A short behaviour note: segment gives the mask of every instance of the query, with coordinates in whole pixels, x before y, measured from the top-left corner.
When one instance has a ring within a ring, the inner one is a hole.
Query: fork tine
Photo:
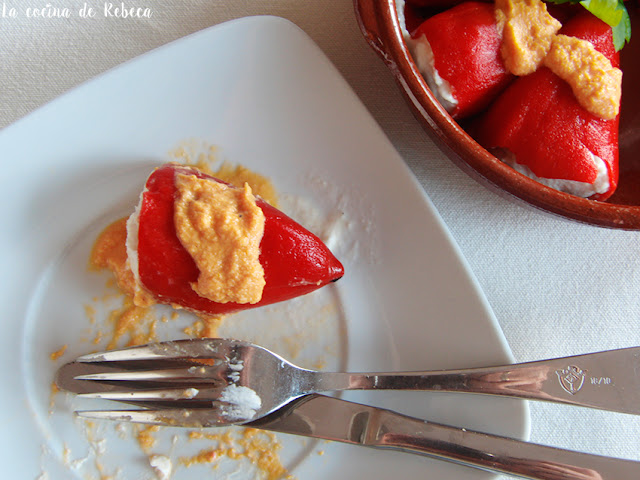
[[[209,339],[188,339],[184,340],[170,341],[101,352],[81,356],[75,361],[84,363],[95,362],[125,361],[140,360],[169,359],[194,358],[210,358],[222,360],[227,360],[228,348],[229,342],[219,339],[211,338]]]
[[[104,352],[93,353],[84,355],[77,358],[76,361],[84,363],[97,362],[120,361],[143,360],[147,360],[167,358],[155,345],[145,345],[141,346],[131,347],[117,350],[111,350]]]
[[[181,382],[179,381],[192,382],[196,381],[210,383],[227,382],[226,378],[223,377],[226,370],[225,366],[215,366],[195,365],[190,367],[152,370],[138,370],[110,371],[88,374],[77,375],[73,379],[80,380],[109,381],[160,381]]]
[[[144,410],[105,410],[81,411],[75,412],[79,417],[93,419],[101,419],[166,426],[193,428],[200,428],[222,426],[226,426],[232,424],[229,419],[221,417],[215,409],[202,409],[198,410],[190,409],[146,409]],[[249,420],[238,420],[237,424],[244,423]]]
[[[210,402],[219,400],[224,388],[196,388],[190,387],[188,388],[162,389],[148,390],[118,391],[98,392],[94,392],[79,394],[78,397],[89,398],[96,398],[109,400],[129,402],[159,401],[184,401],[189,400]]]
[[[208,408],[172,408],[125,410],[110,410],[76,411],[76,415],[85,418],[102,419],[159,425],[193,428],[200,428],[239,425],[251,422],[256,414],[255,410],[240,408],[232,402],[220,401],[213,401]]]

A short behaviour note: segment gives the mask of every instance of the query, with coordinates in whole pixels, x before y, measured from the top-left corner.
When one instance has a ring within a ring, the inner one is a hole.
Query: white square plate
[[[2,348],[1,464],[6,478],[88,478],[99,468],[117,478],[154,478],[144,452],[112,426],[99,426],[103,440],[88,447],[82,426],[71,416],[77,400],[49,394],[53,375],[60,363],[105,345],[90,343],[97,327],[88,323],[84,308],[104,292],[104,276],[87,272],[86,263],[93,239],[109,221],[128,214],[136,203],[137,194],[152,167],[167,160],[167,152],[190,137],[220,146],[220,156],[269,176],[282,195],[282,208],[324,237],[347,270],[339,283],[286,305],[257,310],[225,321],[222,333],[257,341],[304,365],[364,371],[458,368],[510,362],[511,355],[499,328],[459,252],[428,199],[386,137],[330,62],[305,34],[289,22],[275,17],[250,17],[215,26],[148,53],[73,90],[0,133],[0,152],[3,162],[0,210],[4,229],[0,240]],[[487,473],[413,456],[282,436],[280,457],[296,479],[319,479],[386,478],[475,479],[491,477]],[[428,419],[521,438],[528,434],[527,404],[517,400],[433,393],[359,392],[344,396]],[[210,464],[188,468],[176,466],[172,479],[190,479],[214,472]],[[217,468],[215,476],[222,479],[226,467],[238,479],[254,475],[245,464]],[[159,333],[165,338],[175,335],[192,321],[183,317]],[[68,344],[63,358],[52,362],[49,354]],[[164,441],[182,435],[174,429]]]

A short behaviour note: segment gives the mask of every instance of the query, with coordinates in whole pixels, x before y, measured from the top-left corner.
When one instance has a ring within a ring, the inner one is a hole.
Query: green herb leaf
[[[622,0],[583,0],[579,3],[594,15],[612,27],[613,35],[613,42],[617,52],[630,40],[631,34],[631,29],[630,18]]]
[[[619,3],[619,7],[624,10],[621,21],[617,25],[612,27],[613,33],[613,40],[616,51],[618,51],[624,47],[625,43],[630,41],[631,35],[631,27],[630,18],[627,11],[622,1]]]
[[[583,0],[579,3],[594,15],[612,27],[614,27],[618,25],[622,19],[622,11],[618,8],[620,4],[618,0]]]
[[[576,4],[579,3],[587,10],[600,19],[612,27],[613,37],[613,43],[617,52],[631,39],[631,26],[629,14],[624,4],[624,0],[545,0],[549,3],[559,4],[572,3]]]
[[[557,4],[572,3],[579,3],[580,0],[545,0],[549,3]]]

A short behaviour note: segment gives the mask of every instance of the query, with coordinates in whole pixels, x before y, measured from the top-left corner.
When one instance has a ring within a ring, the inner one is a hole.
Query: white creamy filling
[[[450,113],[456,108],[458,102],[451,92],[450,84],[440,76],[434,64],[434,58],[432,49],[428,41],[424,35],[418,39],[413,39],[408,31],[406,27],[406,21],[404,13],[405,8],[405,4],[404,0],[396,0],[396,11],[399,25],[404,39],[418,69],[436,98],[443,107]]]
[[[434,95],[441,105],[450,113],[454,111],[458,104],[457,99],[453,96],[449,82],[442,78],[435,67],[433,51],[425,35],[417,39],[408,38],[406,41],[409,49],[420,72]]]
[[[142,204],[143,196],[147,189],[145,188],[141,194],[139,202],[134,211],[127,220],[127,233],[126,244],[127,256],[129,267],[133,274],[137,289],[141,284],[139,274],[138,240],[139,220],[140,211]]]
[[[591,159],[594,163],[597,169],[597,176],[595,182],[591,183],[562,179],[552,179],[539,177],[533,173],[528,166],[517,163],[515,156],[512,152],[506,152],[500,159],[517,171],[538,182],[557,190],[581,197],[586,198],[596,194],[602,194],[608,191],[610,187],[609,177],[607,167],[604,161],[599,157],[590,152]]]

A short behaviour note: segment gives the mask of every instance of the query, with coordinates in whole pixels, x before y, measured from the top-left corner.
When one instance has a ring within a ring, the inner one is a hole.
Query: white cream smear
[[[220,411],[221,415],[227,419],[233,421],[248,421],[254,418],[257,412],[261,407],[262,404],[261,399],[255,391],[248,387],[232,384],[225,387],[219,398],[220,401],[227,403],[227,405],[221,406]]]
[[[417,67],[420,72],[438,101],[449,113],[453,112],[458,104],[457,100],[452,93],[450,83],[442,78],[435,67],[433,51],[425,35],[417,39],[410,38],[406,40]]]
[[[599,157],[590,152],[591,158],[597,169],[597,176],[594,183],[590,183],[564,179],[553,179],[538,177],[528,166],[517,163],[517,160],[511,151],[500,157],[502,161],[520,173],[530,178],[551,188],[577,196],[587,198],[597,194],[601,194],[607,192],[610,187],[609,177],[607,167],[604,161]]]
[[[146,185],[139,197],[139,201],[135,208],[133,213],[129,217],[126,224],[127,230],[126,242],[127,260],[134,277],[136,289],[140,288],[141,283],[139,273],[138,242],[139,218],[144,193],[147,191]]]
[[[149,459],[150,466],[151,466],[158,480],[169,480],[172,472],[173,466],[170,458],[164,455],[152,455]]]
[[[229,380],[234,381],[232,382],[236,383],[239,381],[240,377],[240,373],[243,369],[244,368],[244,364],[242,360],[239,360],[237,363],[231,362],[228,363],[228,368],[232,371],[228,375]]]
[[[457,107],[458,102],[452,93],[450,84],[440,76],[436,68],[435,68],[433,51],[425,35],[422,36],[418,39],[413,39],[406,28],[406,22],[404,14],[404,10],[405,4],[404,0],[396,0],[396,8],[399,25],[408,48],[420,73],[427,83],[428,87],[436,97],[439,103],[450,113]]]

